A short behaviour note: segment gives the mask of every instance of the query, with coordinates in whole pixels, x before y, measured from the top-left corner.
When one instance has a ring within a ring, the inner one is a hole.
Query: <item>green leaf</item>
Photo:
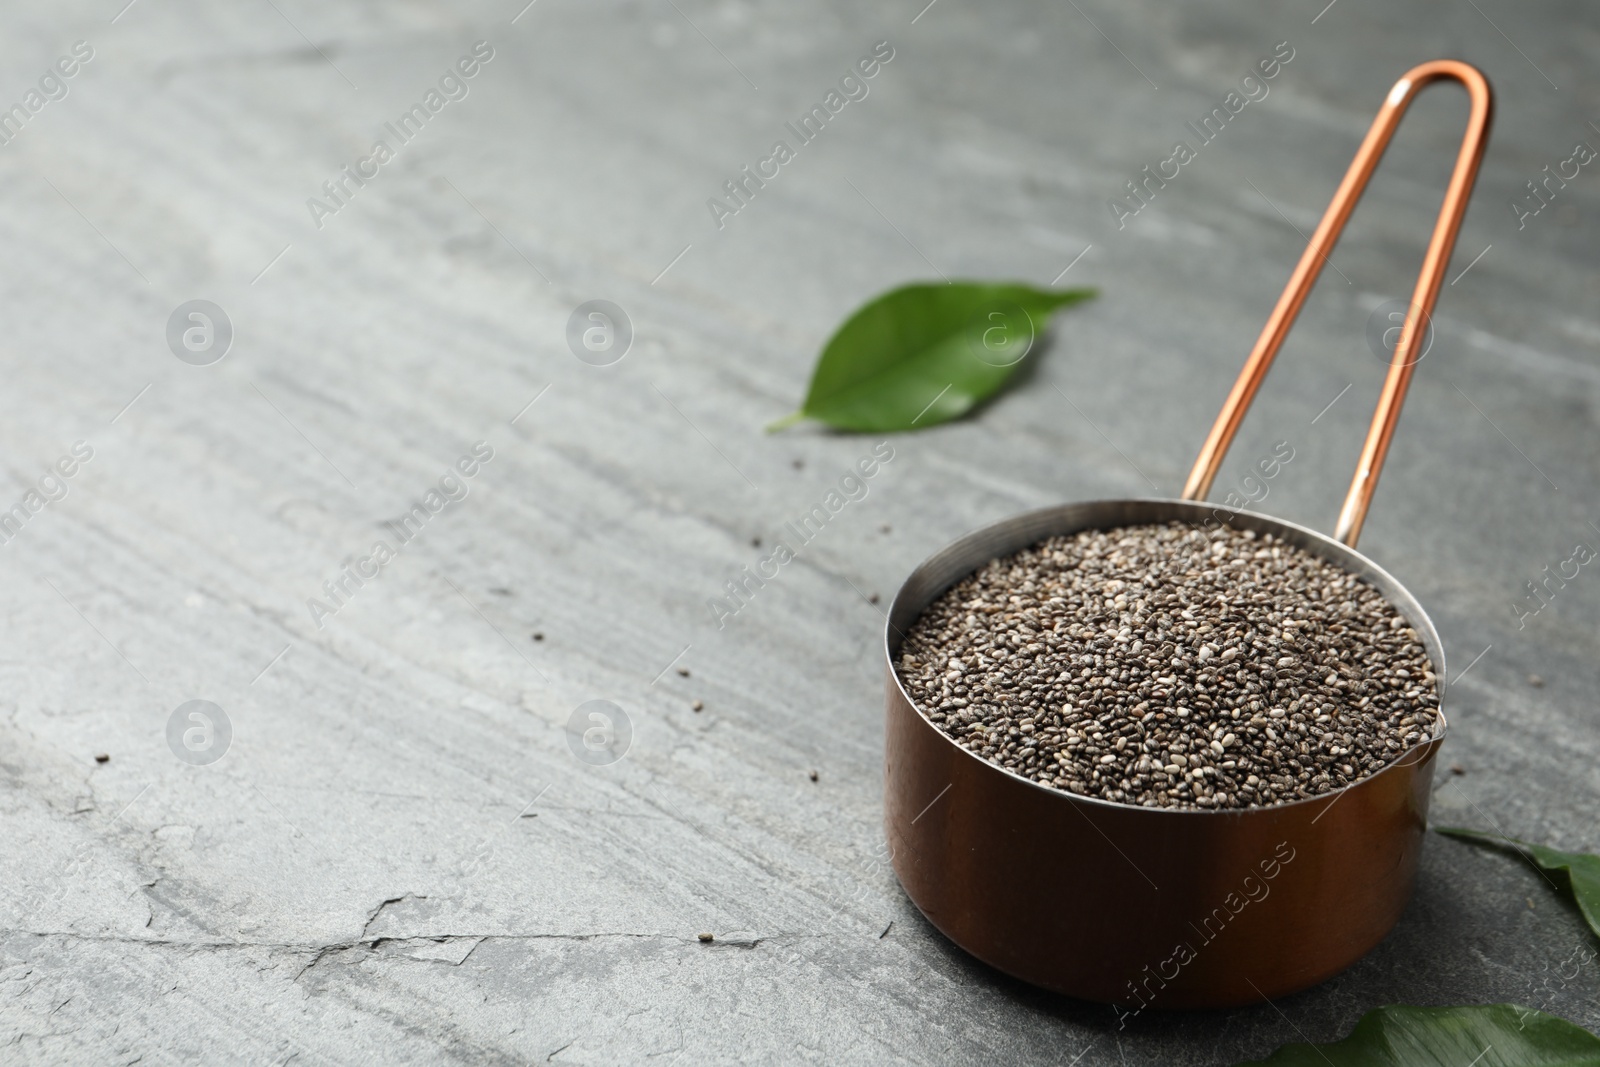
[[[1498,835],[1462,828],[1435,827],[1436,832],[1470,841],[1508,849],[1517,852],[1545,871],[1566,873],[1571,892],[1585,921],[1596,935],[1600,935],[1600,856],[1582,853],[1569,853]]]
[[[1324,1045],[1294,1044],[1283,1046],[1265,1060],[1235,1065],[1239,1067],[1600,1067],[1600,1038],[1556,1016],[1510,1004],[1429,1008],[1394,1005],[1367,1012],[1346,1039]]]
[[[809,418],[849,431],[878,432],[924,428],[959,417],[1002,387],[1035,344],[1055,309],[1095,296],[1093,289],[1044,291],[1027,285],[957,282],[946,284],[912,284],[882,294],[853,313],[827,342],[814,372],[802,409],[768,426],[769,433]]]

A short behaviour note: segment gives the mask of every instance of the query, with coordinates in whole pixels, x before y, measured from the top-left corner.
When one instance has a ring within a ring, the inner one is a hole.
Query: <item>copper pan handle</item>
[[[1339,517],[1334,537],[1354,548],[1381,472],[1414,368],[1410,353],[1419,340],[1418,322],[1430,319],[1484,152],[1493,110],[1492,92],[1482,72],[1462,61],[1440,60],[1419,65],[1408,72],[1392,87],[1248,358],[1202,448],[1185,485],[1183,500],[1204,500],[1234,436],[1317,277],[1410,103],[1428,84],[1448,78],[1464,85],[1471,101],[1470,118],[1418,278],[1358,465]]]

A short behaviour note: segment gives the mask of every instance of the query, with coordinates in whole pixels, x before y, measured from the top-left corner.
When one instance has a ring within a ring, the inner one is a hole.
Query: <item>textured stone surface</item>
[[[0,103],[16,102],[80,38],[95,56],[0,152],[0,300],[7,311],[0,430],[8,507],[80,439],[94,455],[0,552],[5,588],[0,687],[0,1043],[7,1063],[947,1063],[1216,1064],[1339,1033],[1377,1004],[1521,1001],[1600,1027],[1600,964],[1573,908],[1517,862],[1440,837],[1428,841],[1416,899],[1393,935],[1346,975],[1275,1005],[1221,1014],[1145,1015],[1120,1032],[1109,1009],[1042,995],[979,966],[918,919],[882,859],[879,608],[917,561],[971,526],[1056,501],[1172,493],[1384,91],[1412,63],[1452,54],[1481,64],[1499,89],[1499,125],[1362,547],[1431,606],[1451,659],[1450,734],[1434,818],[1593,851],[1600,580],[1586,569],[1518,627],[1523,584],[1596,539],[1594,409],[1600,383],[1595,171],[1588,166],[1520,229],[1509,201],[1594,130],[1596,15],[1582,3],[1087,4],[662,3],[199,3],[72,1],[7,9],[0,38]],[[1102,298],[1064,314],[1028,376],[971,421],[892,439],[895,456],[853,503],[719,631],[705,603],[878,442],[803,428],[765,437],[760,426],[795,406],[820,343],[870,293],[937,274],[1063,283],[1101,286]],[[1279,439],[1297,451],[1259,507],[1326,529],[1382,378],[1364,335],[1373,309],[1407,293],[1466,111],[1460,92],[1440,88],[1418,103],[1237,442],[1217,495]],[[872,85],[719,231],[705,203],[881,39],[895,51]],[[481,439],[495,451],[454,503],[319,629],[306,604]],[[1286,39],[1295,53],[1270,88],[1119,231],[1106,203]],[[319,230],[305,204],[481,38],[495,58]],[[224,307],[237,333],[226,359],[202,368],[174,359],[163,334],[174,307],[200,297]],[[636,333],[625,360],[591,367],[567,350],[567,318],[591,298],[624,307]],[[609,767],[575,759],[564,726],[591,699],[613,700],[632,720],[632,748]],[[221,761],[191,766],[168,750],[168,716],[191,698],[222,706],[234,733]]]

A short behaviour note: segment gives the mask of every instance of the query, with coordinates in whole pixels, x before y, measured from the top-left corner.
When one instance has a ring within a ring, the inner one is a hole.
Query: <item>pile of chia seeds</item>
[[[1272,535],[1226,527],[1209,532],[1174,523],[1090,531],[1052,538],[982,568],[930,603],[908,632],[899,656],[898,673],[918,709],[957,743],[997,765],[1048,786],[1127,805],[1235,810],[1315,797],[1370,776],[1433,735],[1438,718],[1437,680],[1418,635],[1371,584]]]

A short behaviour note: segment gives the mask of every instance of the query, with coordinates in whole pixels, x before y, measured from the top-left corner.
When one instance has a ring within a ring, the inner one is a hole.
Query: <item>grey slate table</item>
[[[1205,430],[1388,85],[1414,62],[1450,55],[1480,64],[1499,90],[1498,126],[1363,545],[1431,606],[1456,684],[1434,818],[1593,851],[1600,579],[1586,566],[1533,615],[1524,584],[1596,544],[1600,163],[1583,166],[1533,215],[1526,185],[1599,140],[1600,17],[1580,2],[994,3],[475,2],[68,2],[9,6],[0,36],[0,105],[19,104],[0,154],[3,508],[23,506],[0,548],[5,587],[0,695],[0,1059],[7,1063],[938,1063],[1221,1064],[1340,1034],[1381,1003],[1524,1002],[1600,1028],[1600,962],[1573,907],[1515,859],[1431,837],[1414,902],[1393,935],[1344,976],[1271,1006],[1215,1014],[1147,1014],[1118,1031],[1111,1010],[1031,990],[971,960],[918,917],[882,860],[880,604],[918,560],[971,526],[1056,501],[1176,492]],[[941,275],[1098,285],[1101,298],[1065,314],[1016,387],[970,420],[889,440],[895,457],[804,551],[719,628],[709,604],[881,439],[761,427],[794,407],[831,327],[875,291]],[[1466,114],[1463,93],[1440,88],[1418,102],[1248,421],[1218,488],[1280,439],[1296,452],[1261,508],[1327,529],[1382,378],[1365,336],[1376,309],[1408,292]],[[893,58],[735,214],[707,207],[881,41]],[[1294,57],[1132,218],[1108,206],[1283,41]],[[568,319],[591,299],[620,306],[633,334],[624,359],[568,347]],[[567,723],[590,700],[610,701],[616,763],[584,763]],[[220,318],[168,320],[193,299],[220,307],[233,336],[221,361]],[[178,708],[209,700],[210,727]]]

